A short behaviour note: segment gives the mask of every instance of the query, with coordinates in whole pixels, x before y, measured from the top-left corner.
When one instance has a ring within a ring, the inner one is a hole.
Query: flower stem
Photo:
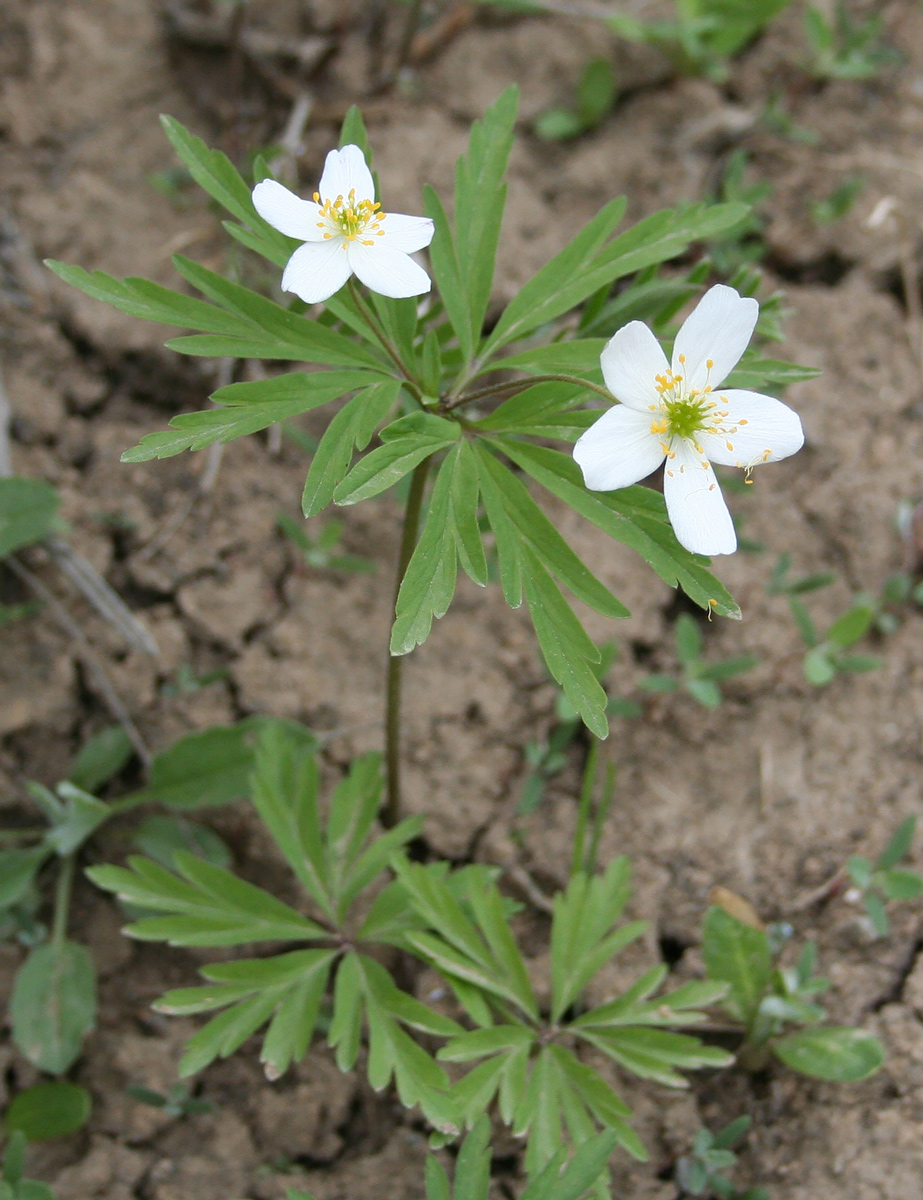
[[[387,796],[381,822],[390,829],[399,821],[401,813],[400,766],[402,668],[403,656],[391,655],[388,662],[386,697],[385,744]],[[426,458],[415,468],[411,480],[404,520],[394,597],[396,610],[397,597],[416,544],[430,459]]]
[[[422,394],[419,385],[405,364],[398,349],[388,336],[372,309],[365,301],[351,277],[348,282],[350,294],[358,310],[404,378],[405,382],[411,386],[415,393]]]
[[[66,939],[70,903],[75,865],[75,853],[64,855],[61,861],[56,887],[54,913],[51,937],[51,944],[57,951],[62,947]]]
[[[472,401],[511,390],[524,385],[530,387],[536,384],[546,382],[566,382],[597,393],[611,402],[615,397],[604,387],[582,378],[566,374],[545,374],[488,386],[465,394],[440,406],[443,412],[451,411]]]

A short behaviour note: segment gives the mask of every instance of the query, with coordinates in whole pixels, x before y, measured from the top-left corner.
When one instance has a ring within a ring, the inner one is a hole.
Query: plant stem
[[[390,829],[399,821],[401,812],[400,773],[401,700],[403,656],[391,655],[388,665],[386,696],[385,741],[387,793],[385,807],[382,814],[382,823]],[[431,459],[427,457],[413,471],[405,513],[394,596],[395,608],[403,579],[416,545],[427,478]]]
[[[348,282],[350,294],[360,313],[370,327],[406,382],[411,385],[415,392],[420,392],[419,385],[404,363],[399,351],[386,333],[373,311],[363,298],[351,277]]]
[[[58,951],[63,945],[66,939],[71,895],[75,865],[75,853],[66,855],[62,858],[56,887],[54,912],[51,936],[51,945]]]
[[[600,798],[594,809],[593,818],[593,832],[587,859],[587,873],[592,875],[596,868],[599,845],[602,829],[610,810],[615,791],[616,775],[616,768],[614,763],[608,760],[605,764],[605,775]]]
[[[570,874],[572,878],[576,873],[585,869],[585,848],[586,834],[596,779],[599,753],[599,741],[592,733],[583,774],[577,825],[575,831]]]
[[[555,373],[534,376],[505,383],[491,385],[463,395],[452,401],[443,404],[441,408],[444,413],[475,400],[514,389],[523,385],[530,386],[545,382],[567,382],[601,395],[611,402],[614,398],[607,388],[576,376]]]

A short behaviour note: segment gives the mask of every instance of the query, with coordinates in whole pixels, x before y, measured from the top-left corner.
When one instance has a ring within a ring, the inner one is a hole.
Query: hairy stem
[[[573,384],[581,388],[598,393],[611,402],[614,398],[607,388],[576,376],[556,373],[532,376],[522,379],[487,386],[476,391],[467,393],[444,403],[440,406],[443,412],[451,411],[472,401],[518,388],[530,387],[542,382],[564,382]]]
[[[385,741],[387,797],[381,820],[386,827],[393,827],[401,818],[400,765],[402,668],[403,656],[391,655],[388,665],[386,696]],[[431,459],[427,458],[416,467],[412,475],[404,521],[394,596],[396,610],[397,599],[407,568],[416,545],[425,488]]]
[[[75,864],[75,854],[71,853],[63,857],[61,861],[56,887],[54,913],[51,937],[51,944],[57,950],[62,947],[66,939]]]

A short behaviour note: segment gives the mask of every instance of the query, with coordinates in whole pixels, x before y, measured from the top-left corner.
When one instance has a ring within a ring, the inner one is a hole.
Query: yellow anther
[[[734,448],[732,443],[728,440],[726,442],[726,446],[729,451],[733,451]]]
[[[685,355],[680,354],[682,355],[679,355],[679,361],[681,364],[685,364],[686,359]]]
[[[706,368],[709,370],[713,369],[714,365],[714,361],[709,358],[706,362]]]

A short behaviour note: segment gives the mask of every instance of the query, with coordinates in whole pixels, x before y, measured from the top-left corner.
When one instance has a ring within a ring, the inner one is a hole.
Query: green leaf
[[[323,937],[326,931],[265,891],[240,879],[227,870],[206,862],[184,851],[178,851],[174,856],[176,874],[147,859],[136,856],[129,859],[129,869],[106,865],[88,869],[87,874],[97,886],[117,894],[122,900],[146,910],[168,914],[162,917],[146,917],[129,926],[126,933],[144,940],[162,940],[174,945],[219,946],[252,942]]]
[[[378,427],[397,402],[401,387],[400,381],[392,380],[378,383],[366,388],[346,403],[329,424],[313,457],[306,481],[302,501],[302,507],[305,517],[316,515],[330,503],[336,488],[348,473],[354,449],[364,450]]]
[[[688,679],[684,681],[685,690],[702,706],[713,710],[720,706],[722,699],[722,694],[717,684],[710,679],[702,678]]]
[[[171,457],[185,450],[200,450],[216,442],[225,443],[253,433],[321,406],[349,392],[361,389],[358,399],[377,386],[379,378],[367,370],[333,370],[308,373],[296,372],[250,383],[232,384],[215,392],[212,398],[220,407],[176,416],[169,423],[171,429],[144,435],[138,445],[124,452],[120,459],[124,462],[140,462]]]
[[[732,917],[722,909],[714,906],[707,911],[703,926],[703,954],[709,978],[727,983],[731,989],[724,1003],[730,1013],[749,1027],[755,1018],[761,1001],[769,988],[771,969],[771,952],[768,938],[764,931],[750,927]]]
[[[405,654],[427,639],[434,618],[441,618],[449,608],[455,591],[457,575],[457,546],[450,514],[452,482],[459,456],[456,446],[442,463],[431,495],[426,523],[406,570],[398,594],[389,650],[393,656]]]
[[[245,798],[249,790],[249,776],[253,765],[255,736],[268,722],[268,718],[249,718],[232,726],[216,726],[180,739],[171,747],[155,756],[151,769],[149,785],[127,798],[133,806],[144,803],[158,803],[182,810],[191,810],[219,805]],[[315,744],[312,733],[300,726],[285,722],[286,727],[296,731],[308,747]]]
[[[65,804],[64,815],[46,835],[46,844],[50,846],[60,855],[67,855],[79,848],[99,825],[111,815],[110,807],[66,781],[58,785],[57,794]]]
[[[417,412],[398,419],[381,432],[382,445],[359,461],[334,491],[334,501],[340,505],[350,505],[374,496],[392,486],[412,470],[427,457],[458,440],[461,434],[461,425],[429,413]]]
[[[357,145],[362,151],[370,168],[372,164],[372,155],[367,131],[361,111],[357,105],[353,104],[349,107],[343,121],[338,146],[341,150],[345,145]]]
[[[867,605],[858,605],[850,610],[833,623],[827,631],[826,640],[844,648],[852,646],[862,638],[869,628],[875,616],[874,609]]]
[[[10,1005],[13,1040],[18,1048],[32,1064],[52,1074],[63,1074],[80,1056],[84,1038],[94,1026],[96,1014],[96,976],[91,954],[85,946],[66,940],[60,943],[48,943],[32,949],[16,975]]]
[[[522,1195],[521,1200],[580,1200],[605,1170],[609,1159],[618,1143],[618,1135],[611,1130],[593,1136],[578,1147],[570,1161],[564,1166],[552,1162],[541,1172],[532,1178]]]
[[[178,156],[186,166],[195,181],[233,216],[248,226],[258,236],[254,248],[262,245],[264,254],[273,261],[278,261],[276,254],[284,255],[283,263],[296,243],[277,231],[260,217],[252,203],[250,189],[227,157],[220,151],[211,149],[176,120],[168,115],[161,115],[161,123],[167,136]]]
[[[823,1027],[795,1031],[775,1041],[772,1045],[773,1052],[785,1065],[810,1077],[833,1082],[856,1082],[869,1077],[883,1066],[886,1056],[884,1048],[877,1038],[858,1029],[842,1027]]]
[[[497,491],[502,495],[505,510],[524,542],[539,560],[563,582],[576,597],[604,615],[616,618],[628,617],[630,613],[590,571],[574,552],[546,515],[541,510],[515,475],[492,456],[484,455],[480,461],[491,475]]]
[[[466,359],[470,358],[470,350],[479,340],[491,293],[496,255],[506,195],[504,176],[513,140],[519,93],[517,88],[511,85],[472,127],[467,154],[459,159],[456,171],[455,204],[455,255],[451,255],[451,245],[440,244],[433,254],[433,264],[440,290]],[[465,309],[452,297],[452,283],[459,288]]]
[[[519,608],[523,598],[523,560],[518,535],[505,507],[503,493],[494,481],[491,466],[494,456],[482,445],[475,442],[473,448],[479,460],[481,492],[487,517],[494,536],[502,590],[507,603],[512,608]]]
[[[805,656],[803,662],[803,672],[807,681],[815,686],[824,686],[830,683],[836,676],[836,668],[829,659],[826,645],[822,645],[812,648]]]
[[[864,896],[864,902],[867,914],[877,935],[881,937],[887,936],[889,929],[889,923],[884,902],[876,893],[872,892]]]
[[[687,1087],[689,1082],[677,1071],[704,1068],[723,1068],[733,1063],[733,1056],[718,1048],[706,1045],[694,1037],[660,1029],[624,1027],[604,1030],[582,1030],[582,1035],[587,1041],[637,1076],[675,1087]]]
[[[52,852],[51,847],[43,845],[26,849],[11,849],[0,851],[0,910],[4,909],[16,904],[28,890],[39,869]]]
[[[823,373],[820,369],[803,366],[782,360],[765,359],[754,355],[743,359],[722,384],[724,388],[765,391],[767,387],[781,389],[795,383],[817,378]]]
[[[605,271],[598,279],[593,269],[603,246],[623,217],[628,203],[623,196],[608,203],[568,245],[523,286],[505,310],[484,346],[482,357],[484,361],[503,346],[521,338],[539,326],[570,310],[617,276],[607,277]]]
[[[880,885],[889,900],[904,901],[916,898],[923,892],[923,878],[915,872],[907,870],[895,869],[888,869],[880,874],[879,879]]]
[[[231,864],[231,854],[224,840],[213,830],[180,817],[153,815],[145,819],[133,838],[139,852],[172,869],[177,851],[184,851],[198,856],[218,866],[227,867]]]
[[[599,653],[540,561],[528,547],[523,547],[524,583],[526,597],[541,650],[550,674],[563,690],[568,700],[594,735],[605,740],[609,732],[606,710],[607,697],[590,665],[599,662]]]
[[[56,516],[59,504],[58,493],[51,485],[37,479],[14,476],[0,478],[0,558],[8,555],[18,549],[41,541],[58,530]]]
[[[609,535],[638,552],[670,586],[681,586],[688,596],[707,611],[739,619],[740,609],[727,590],[696,557],[679,545],[668,520],[662,497],[649,489],[635,486],[608,493],[591,493],[584,486],[579,468],[570,456],[554,450],[504,438],[496,441],[504,454],[550,491]]]
[[[82,1127],[88,1120],[92,1106],[91,1096],[85,1088],[68,1082],[47,1082],[38,1084],[15,1095],[6,1111],[4,1122],[7,1134],[20,1130],[31,1143],[67,1136]]]
[[[876,870],[884,870],[892,868],[908,854],[912,845],[916,826],[916,817],[912,816],[904,820],[892,836],[883,852],[876,861],[875,866]]]
[[[134,753],[133,745],[124,727],[118,723],[105,727],[88,739],[81,748],[69,774],[69,781],[86,792],[93,792],[122,771]]]

